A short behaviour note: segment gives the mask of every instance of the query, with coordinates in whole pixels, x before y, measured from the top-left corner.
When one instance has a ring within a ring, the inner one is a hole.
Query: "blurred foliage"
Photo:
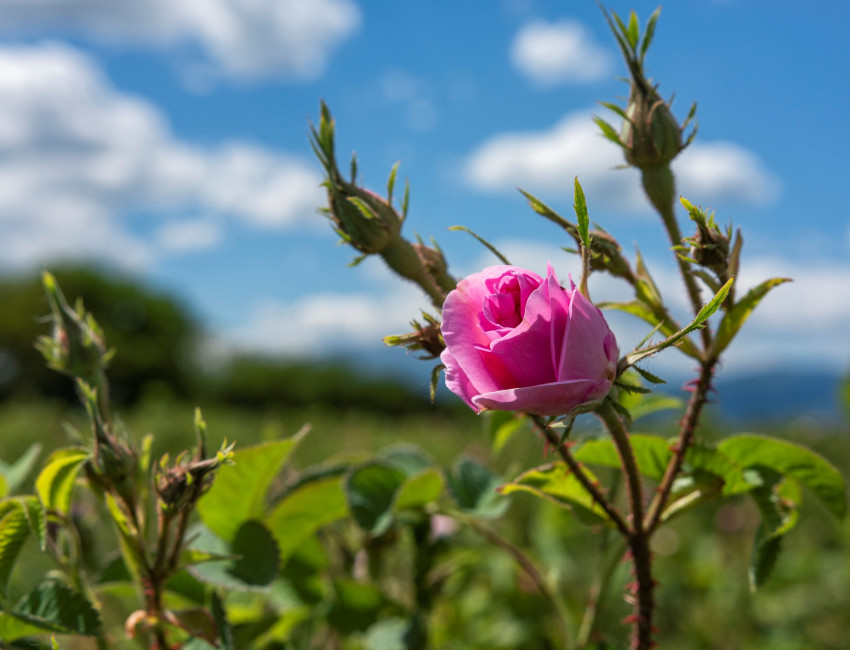
[[[88,310],[97,314],[109,345],[122,351],[111,363],[109,371],[112,385],[112,399],[119,404],[133,403],[148,385],[157,382],[179,396],[188,396],[192,389],[192,361],[199,332],[195,319],[182,304],[167,295],[153,291],[131,278],[93,269],[69,267],[55,270],[54,274],[69,297],[80,297]],[[0,279],[0,302],[4,307],[0,312],[0,399],[16,396],[39,396],[76,401],[73,386],[66,378],[47,368],[34,346],[36,336],[49,333],[46,319],[49,309],[39,274]]]
[[[850,520],[836,521],[808,493],[797,530],[791,533],[772,577],[757,594],[750,593],[747,572],[757,515],[751,501],[743,496],[688,512],[663,528],[653,540],[656,557],[659,647],[686,650],[777,650],[844,649],[850,634],[850,553]],[[443,414],[395,416],[353,411],[332,413],[323,408],[262,410],[219,406],[205,411],[213,446],[223,437],[236,438],[243,449],[258,442],[288,437],[308,420],[313,428],[292,456],[293,472],[322,463],[366,461],[381,449],[398,442],[417,444],[444,467],[461,455],[485,461],[498,475],[509,476],[544,459],[544,443],[527,429],[516,432],[493,457],[486,422],[470,413],[450,417]],[[428,622],[431,647],[458,650],[493,648],[550,649],[555,625],[552,609],[506,551],[488,542],[473,527],[463,526],[451,533],[450,547],[435,560],[434,575],[444,581]],[[599,610],[594,641],[611,650],[627,647],[628,627],[621,622],[631,609],[624,599],[629,570],[614,542],[592,532],[567,511],[530,496],[517,495],[506,513],[489,525],[528,554],[545,571],[565,601],[573,631],[577,629],[594,580],[601,567],[610,566],[614,577]],[[275,601],[288,608],[301,601],[328,606],[339,597],[340,582],[356,563],[364,534],[350,518],[326,526],[316,538],[326,549],[321,562],[310,556],[311,545],[280,570],[285,579]],[[79,427],[85,416],[58,403],[17,402],[0,405],[3,457],[16,458],[36,437],[49,449],[64,443],[63,419]],[[137,435],[156,430],[158,447],[178,449],[192,443],[192,424],[188,406],[178,400],[149,398],[122,413],[123,422]],[[812,420],[801,420],[784,430],[767,432],[805,444],[835,463],[845,476],[850,472],[850,453],[846,428],[828,429]],[[376,582],[384,592],[404,598],[412,559],[411,531],[398,531],[380,539],[391,544]],[[75,513],[92,573],[114,550],[102,528],[101,513],[82,502]],[[135,605],[136,593],[116,586],[103,590],[105,626],[111,631],[108,648],[136,648],[121,637],[122,616]],[[344,644],[307,626],[307,620],[293,624],[299,635],[287,648],[369,648],[364,632],[347,634]],[[246,622],[257,603],[244,594],[233,594],[225,600],[238,636],[251,635]],[[44,555],[29,547],[12,577],[11,591],[17,596],[28,577],[46,569]],[[95,648],[94,640],[61,638],[63,648]],[[589,417],[577,424],[576,437],[595,434]],[[393,625],[393,606],[384,604],[378,611],[386,627]],[[708,439],[724,437],[728,432],[713,427],[700,433]],[[340,626],[361,624],[341,619]],[[607,484],[611,474],[600,475]]]
[[[353,364],[335,360],[297,360],[236,353],[221,365],[200,363],[203,333],[191,312],[179,300],[150,289],[136,279],[90,268],[65,268],[54,273],[67,296],[80,296],[86,309],[96,314],[109,345],[121,351],[112,361],[108,370],[112,389],[112,401],[119,406],[129,406],[148,395],[188,398],[203,404],[227,404],[242,408],[299,408],[319,404],[337,410],[355,409],[391,414],[433,411],[426,389],[415,390],[391,377],[365,376],[354,369]],[[33,345],[39,335],[48,334],[48,307],[39,275],[0,279],[0,346],[0,402],[10,399],[57,398],[73,405],[76,401],[73,386],[67,379],[47,368]],[[453,402],[437,409],[456,412],[462,406]]]

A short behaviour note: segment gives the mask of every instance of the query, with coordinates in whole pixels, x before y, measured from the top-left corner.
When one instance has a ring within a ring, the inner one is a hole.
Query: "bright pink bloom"
[[[599,403],[610,391],[616,372],[618,353],[616,341],[600,311],[580,293],[572,282],[569,290],[561,287],[550,264],[545,280],[534,273],[514,266],[501,265],[487,268],[462,280],[446,299],[443,308],[442,333],[446,347],[440,358],[446,367],[446,385],[477,412],[489,409],[522,411],[542,415],[567,415],[582,407]]]

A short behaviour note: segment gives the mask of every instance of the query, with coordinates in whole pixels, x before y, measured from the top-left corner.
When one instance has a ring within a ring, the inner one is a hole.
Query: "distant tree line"
[[[103,328],[109,345],[118,350],[109,367],[113,402],[129,407],[149,391],[164,392],[180,399],[258,408],[321,405],[341,409],[357,408],[388,413],[402,413],[433,408],[423,390],[413,390],[393,376],[365,376],[346,363],[330,360],[287,359],[257,355],[238,355],[211,371],[198,359],[204,334],[197,318],[179,300],[142,284],[133,278],[100,269],[76,267],[52,270],[69,301],[81,298]],[[34,345],[37,335],[49,333],[45,316],[49,311],[38,274],[0,278],[0,401],[18,398],[51,398],[76,403],[72,382],[47,368]]]

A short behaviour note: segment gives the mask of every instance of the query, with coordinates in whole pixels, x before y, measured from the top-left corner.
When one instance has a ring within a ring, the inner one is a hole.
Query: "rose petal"
[[[528,284],[528,280],[542,282],[541,278],[532,273],[510,266],[502,265],[490,267],[461,281],[455,290],[450,292],[443,305],[443,322],[441,330],[447,348],[459,368],[463,368],[467,380],[472,388],[471,393],[491,392],[515,384],[503,365],[502,361],[489,353],[490,339],[479,325],[479,316],[485,298],[490,295],[486,287],[487,281],[496,281],[505,274],[520,272],[528,278],[520,283],[521,287]]]
[[[560,359],[561,342],[569,328],[568,313],[570,301],[568,295],[560,286],[550,266],[545,281],[530,295],[526,304],[523,322],[509,334],[491,344],[490,348],[513,378],[513,382],[504,387],[517,387],[547,384],[558,380],[557,372]]]
[[[471,398],[476,410],[486,409],[520,411],[547,416],[568,415],[578,407],[603,400],[611,388],[611,381],[606,379],[601,381],[585,380],[572,380],[522,388],[516,388],[482,394]]]

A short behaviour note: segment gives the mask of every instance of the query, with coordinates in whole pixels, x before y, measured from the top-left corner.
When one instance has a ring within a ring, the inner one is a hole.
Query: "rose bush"
[[[615,338],[600,311],[571,282],[570,290],[561,287],[550,264],[545,279],[530,271],[513,266],[502,265],[489,267],[460,281],[446,299],[443,308],[442,334],[447,347],[440,357],[446,368],[446,385],[477,412],[489,409],[522,411],[540,415],[568,415],[580,409],[601,402],[610,390],[616,374],[618,351]]]

